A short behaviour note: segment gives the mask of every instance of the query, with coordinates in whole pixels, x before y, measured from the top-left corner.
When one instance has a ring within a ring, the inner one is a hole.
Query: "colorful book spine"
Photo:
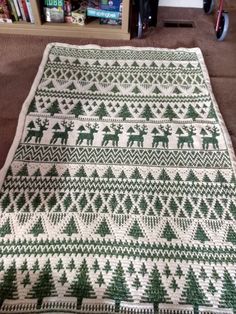
[[[22,1],[23,0],[18,0],[18,2],[21,14],[23,21],[27,21],[23,6]]]
[[[26,0],[21,0],[22,4],[26,19],[27,22],[30,22],[30,18],[29,13],[27,7]]]
[[[19,19],[23,18],[21,16],[21,14],[20,10],[17,0],[13,0],[16,12]]]
[[[14,0],[8,0],[9,5],[12,16],[14,20],[14,21],[18,21],[19,20],[18,17],[16,9],[14,4]]]
[[[97,9],[91,8],[88,7],[87,10],[87,16],[95,17],[100,18],[115,19],[115,20],[119,19],[120,13],[115,11],[109,11]]]
[[[33,23],[34,23],[34,17],[31,4],[30,0],[26,0],[26,3],[30,19],[30,22]]]

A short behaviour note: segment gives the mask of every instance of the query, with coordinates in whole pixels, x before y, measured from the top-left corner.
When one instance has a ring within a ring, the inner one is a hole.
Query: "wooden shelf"
[[[39,7],[36,3],[35,0],[31,0],[32,7],[34,14],[35,20],[35,24],[23,22],[9,23],[5,23],[0,24],[0,33],[17,34],[27,34],[43,36],[49,36],[72,37],[90,38],[113,39],[130,39],[129,26],[129,10],[130,0],[123,0],[122,26],[114,25],[104,25],[100,24],[98,19],[91,21],[87,24],[83,26],[73,24],[61,23],[41,23],[39,11]]]

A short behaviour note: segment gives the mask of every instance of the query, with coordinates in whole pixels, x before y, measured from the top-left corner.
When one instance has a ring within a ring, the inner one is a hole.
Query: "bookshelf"
[[[76,37],[85,38],[115,39],[130,39],[129,25],[130,5],[130,0],[123,0],[122,22],[122,26],[112,25],[100,25],[98,19],[87,23],[86,25],[82,26],[74,24],[60,23],[48,23],[42,22],[41,17],[39,3],[35,0],[31,0],[32,11],[33,11],[35,22],[34,24],[25,22],[15,22],[11,24],[5,23],[0,23],[0,33],[15,34],[26,34],[44,36]]]

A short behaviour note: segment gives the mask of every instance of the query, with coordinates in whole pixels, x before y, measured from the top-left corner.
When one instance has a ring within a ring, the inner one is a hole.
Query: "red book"
[[[30,22],[30,18],[27,6],[26,1],[27,0],[21,0],[23,8],[25,15],[27,21]]]

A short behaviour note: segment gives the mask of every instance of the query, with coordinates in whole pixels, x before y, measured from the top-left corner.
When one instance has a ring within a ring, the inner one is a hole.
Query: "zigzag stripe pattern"
[[[22,254],[26,255],[34,253],[37,256],[44,254],[48,256],[51,254],[71,254],[76,252],[75,257],[81,254],[86,256],[88,254],[94,255],[96,254],[103,255],[108,257],[112,255],[119,256],[137,256],[137,258],[143,258],[152,260],[171,259],[182,261],[203,261],[213,263],[226,264],[234,263],[236,256],[236,251],[234,247],[217,249],[217,247],[203,247],[199,245],[191,246],[191,253],[189,245],[158,244],[148,245],[144,243],[138,243],[102,241],[96,241],[70,240],[72,239],[67,240],[63,239],[62,241],[58,240],[47,241],[41,240],[27,243],[27,241],[19,241],[8,244],[0,242],[0,248],[3,255],[10,256],[14,253],[15,255]]]
[[[189,52],[183,51],[173,52],[166,50],[166,51],[138,50],[134,51],[130,50],[122,50],[116,51],[108,49],[109,50],[103,49],[105,50],[95,49],[90,49],[86,50],[84,49],[80,51],[77,49],[71,49],[69,50],[65,48],[61,48],[56,46],[51,48],[50,55],[53,56],[53,55],[63,57],[61,56],[86,59],[92,59],[97,60],[101,59],[106,60],[117,60],[117,56],[119,56],[119,59],[130,60],[137,60],[135,59],[144,60],[158,60],[165,61],[163,60],[172,61],[198,61],[197,54],[193,52]]]
[[[104,148],[76,147],[63,147],[32,145],[21,144],[18,148],[15,155],[14,160],[21,160],[39,162],[49,162],[58,163],[62,162],[79,163],[96,163],[109,164],[144,165],[163,167],[168,166],[186,167],[199,168],[203,167],[216,168],[230,168],[231,164],[229,155],[227,151],[212,151],[208,152],[204,151],[197,151],[153,150],[132,149]]]
[[[92,177],[92,179],[70,178],[68,181],[68,178],[54,178],[50,181],[46,178],[38,178],[36,181],[34,177],[10,177],[4,182],[3,191],[11,190],[18,191],[29,189],[33,190],[38,189],[42,191],[52,190],[61,190],[63,191],[67,189],[71,191],[92,191],[90,190],[99,191],[116,191],[120,193],[129,192],[135,193],[138,189],[141,193],[153,193],[175,195],[196,195],[216,197],[224,195],[224,197],[236,197],[236,192],[234,184],[225,183],[220,185],[217,183],[214,184],[210,183],[206,183],[203,185],[199,183],[176,182],[144,181],[139,182],[134,180],[123,180],[122,185],[120,184],[120,180],[110,179],[108,182],[107,179],[100,179],[96,183]]]

